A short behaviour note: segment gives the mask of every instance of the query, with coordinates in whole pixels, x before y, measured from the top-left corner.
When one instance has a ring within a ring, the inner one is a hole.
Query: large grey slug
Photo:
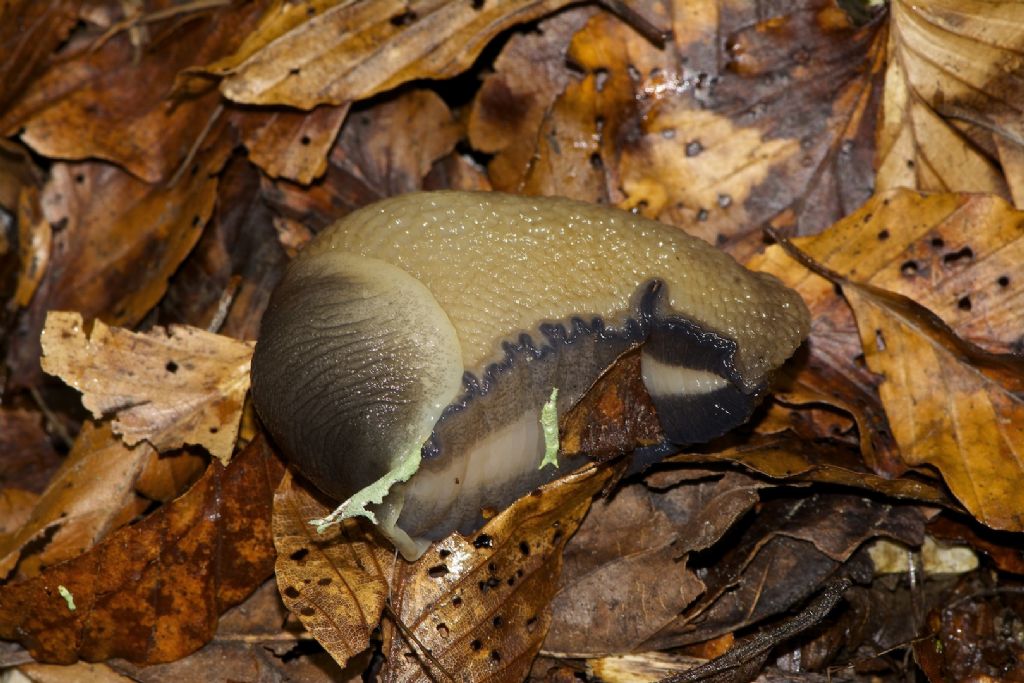
[[[673,227],[614,209],[565,199],[448,191],[405,194],[356,210],[324,231],[293,260],[269,301],[253,359],[252,396],[259,415],[280,448],[302,474],[325,493],[352,506],[342,516],[365,513],[408,560],[418,558],[430,544],[456,530],[468,534],[483,524],[482,509],[501,510],[534,488],[581,464],[581,458],[541,468],[547,450],[540,415],[557,388],[556,411],[567,411],[622,353],[641,344],[641,372],[668,440],[681,444],[707,441],[746,421],[777,370],[809,333],[809,314],[801,298],[770,275],[748,271],[727,255]]]

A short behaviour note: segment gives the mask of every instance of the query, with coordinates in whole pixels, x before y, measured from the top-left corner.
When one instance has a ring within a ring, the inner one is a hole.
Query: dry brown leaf
[[[39,335],[49,310],[78,310],[88,317],[101,317],[109,324],[135,324],[157,303],[166,291],[167,282],[197,241],[214,207],[218,182],[213,174],[222,166],[231,141],[223,140],[197,163],[186,177],[172,187],[154,186],[140,182],[118,168],[103,163],[55,164],[42,194],[43,218],[55,228],[48,267],[28,308],[20,314],[7,359],[11,367],[11,381],[16,385],[29,385],[39,380]]]
[[[145,23],[146,49],[133,44],[130,32],[121,30],[107,40],[102,34],[125,17],[115,10],[92,13],[89,17],[105,23],[101,26],[83,25],[44,72],[33,81],[11,109],[0,116],[0,128],[5,135],[21,131],[21,139],[41,155],[66,160],[105,159],[118,164],[137,177],[152,182],[169,179],[217,119],[218,93],[210,86],[176,99],[168,97],[176,72],[188,66],[208,62],[233,51],[264,8],[264,2],[248,2],[223,7],[207,6],[167,16],[162,21]]]
[[[278,557],[276,567],[278,586],[288,608],[297,615],[305,627],[341,666],[369,647],[371,636],[378,627],[388,594],[388,587],[396,561],[394,552],[359,519],[351,519],[319,536],[309,521],[330,513],[330,508],[310,494],[287,474],[274,497],[273,534]]]
[[[469,539],[455,534],[431,547],[419,561],[410,564],[396,558],[395,551],[363,524],[352,521],[319,537],[307,521],[330,511],[301,487],[285,481],[275,502],[275,539],[279,554],[277,570],[284,601],[340,664],[366,648],[389,598],[391,612],[402,624],[396,629],[391,624],[385,647],[387,662],[383,680],[425,680],[432,676],[445,676],[436,667],[478,680],[518,681],[523,678],[546,633],[550,619],[549,603],[557,587],[562,548],[588,509],[591,497],[615,475],[611,468],[586,468],[519,500]]]
[[[473,102],[468,124],[468,139],[474,148],[495,156],[488,164],[488,176],[496,189],[508,192],[521,191],[525,175],[531,165],[540,127],[551,105],[571,81],[573,73],[563,66],[571,38],[597,10],[592,7],[579,7],[562,12],[541,22],[535,32],[513,34],[495,61],[493,73],[486,76]]]
[[[266,194],[276,209],[286,217],[283,227],[300,235],[299,241],[307,237],[309,230],[318,231],[354,209],[395,194],[425,189],[424,178],[439,159],[452,152],[461,136],[462,128],[440,96],[430,90],[414,89],[355,110],[347,119],[330,156],[330,163],[325,177],[311,188],[301,188],[291,183],[277,182],[267,188]],[[298,245],[282,237],[286,245],[293,248]]]
[[[954,195],[923,196],[910,191],[895,191],[877,196],[860,210],[818,236],[795,242],[823,266],[840,274],[845,297],[853,309],[868,368],[880,378],[877,387],[903,467],[930,464],[938,469],[956,498],[983,523],[1001,529],[1024,530],[1024,426],[1024,403],[1020,396],[1024,367],[1018,357],[995,357],[956,337],[935,314],[960,331],[998,350],[1017,348],[1024,288],[1011,264],[1020,263],[1024,240],[1022,216],[997,198]],[[823,291],[833,284],[791,265],[772,270],[799,289],[814,311]],[[914,302],[935,306],[934,313]],[[812,354],[817,339],[812,330]]]
[[[1018,206],[1024,206],[1024,89],[1024,65],[1019,56],[1024,44],[1024,34],[1019,29],[1024,22],[1024,6],[1015,2],[994,3],[975,0],[928,0],[923,2],[895,0],[891,4],[892,35],[889,50],[882,126],[879,132],[878,189],[905,187],[934,191],[989,192],[1014,200]]]
[[[44,428],[40,413],[17,409],[0,409],[0,459],[4,465],[0,469],[0,489],[10,487],[28,490],[38,493],[43,491],[47,486],[53,473],[62,461]]]
[[[400,627],[389,621],[390,637],[384,648],[389,661],[382,677],[385,683],[435,680],[440,676],[464,676],[471,680],[516,683],[524,678],[541,645],[551,622],[551,602],[557,590],[564,546],[579,526],[590,507],[592,497],[619,473],[613,467],[585,467],[524,497],[489,522],[470,539],[455,534],[434,545],[416,564],[401,564],[395,574],[391,606]]]
[[[5,55],[0,61],[0,114],[6,110],[34,80],[77,21],[81,0],[62,0],[43,2],[36,0],[8,0],[0,6],[0,54]]]
[[[9,545],[11,536],[21,528],[30,518],[40,496],[34,492],[13,488],[2,488],[0,492],[0,552]],[[2,572],[4,563],[0,560],[0,572]]]
[[[453,3],[442,0],[378,0],[356,4],[334,0],[315,0],[300,4],[279,1],[264,14],[263,21],[246,39],[236,53],[197,71],[223,76],[221,90],[230,100],[250,104],[281,104],[308,110],[319,104],[340,105],[370,97],[412,80],[450,78],[469,67],[487,43],[501,32],[517,24],[531,21],[570,3],[566,0],[499,0],[483,3]]]
[[[36,576],[42,568],[78,556],[115,530],[129,522],[144,509],[145,503],[134,496],[134,484],[153,449],[146,443],[129,448],[111,432],[108,424],[95,425],[86,423],[66,460],[39,499],[26,523],[8,537],[0,540],[0,581],[20,563],[18,575],[22,577]],[[30,547],[31,555],[22,556]]]
[[[240,602],[268,578],[274,565],[269,516],[273,493],[284,469],[260,438],[236,457],[226,469],[214,461],[202,478],[185,494],[141,521],[116,532],[83,555],[50,568],[35,578],[0,586],[0,638],[19,641],[39,662],[72,663],[79,659],[98,662],[119,656],[137,663],[158,663],[179,659],[205,644],[214,634],[219,613]]]
[[[130,446],[145,440],[162,452],[190,444],[201,445],[226,464],[234,447],[243,403],[249,384],[249,367],[254,344],[184,326],[158,327],[145,334],[107,326],[96,320],[88,332],[79,312],[53,312],[48,316],[42,339],[44,354],[41,364],[45,372],[58,376],[82,393],[83,405],[98,419],[117,414],[112,426]]]
[[[327,158],[349,110],[346,106],[320,106],[309,112],[294,110],[233,109],[231,115],[233,123],[241,128],[243,144],[248,148],[248,159],[272,178],[282,177],[303,184],[308,184],[323,175],[327,168]]]

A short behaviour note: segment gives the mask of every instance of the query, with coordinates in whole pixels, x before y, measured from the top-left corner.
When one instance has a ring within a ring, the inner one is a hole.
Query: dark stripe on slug
[[[748,420],[759,402],[759,396],[745,394],[730,383],[725,387],[707,394],[652,396],[662,426],[669,440],[678,444],[701,443],[722,435]]]

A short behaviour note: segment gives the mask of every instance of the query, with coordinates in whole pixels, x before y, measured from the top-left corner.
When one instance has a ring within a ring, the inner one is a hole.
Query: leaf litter
[[[809,680],[830,665],[833,680],[903,680],[915,670],[932,681],[1012,674],[1021,645],[984,624],[1019,620],[1021,434],[1020,213],[1004,200],[1020,202],[1019,36],[1014,5],[944,2],[868,4],[807,0],[779,10],[755,2],[619,3],[569,7],[564,2],[263,2],[11,2],[1,8],[0,43],[9,54],[0,88],[0,279],[6,292],[0,483],[1,632],[43,662],[95,661],[65,669],[23,663],[23,674],[121,680],[354,678],[474,680],[640,675],[649,680],[713,657],[713,680]],[[411,565],[356,522],[320,538],[303,523],[331,506],[283,471],[245,404],[246,365],[267,295],[289,255],[339,215],[397,192],[448,187],[562,195],[614,204],[684,228],[798,288],[814,314],[812,335],[750,425],[712,443],[686,449],[650,472],[640,466],[664,439],[633,354],[622,358],[560,422],[563,453],[591,453],[601,464],[522,500],[470,537],[451,536]],[[981,567],[960,577],[875,576],[869,545],[890,538],[916,558],[928,532],[977,553]],[[261,585],[245,627],[217,629],[218,616]],[[80,393],[42,374],[39,338],[46,328],[44,362]],[[762,242],[766,224],[803,257]],[[811,633],[790,641],[797,620]],[[13,648],[0,661],[25,662]]]

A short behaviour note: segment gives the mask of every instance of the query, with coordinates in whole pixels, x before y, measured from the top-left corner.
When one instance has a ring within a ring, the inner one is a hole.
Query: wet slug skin
[[[746,270],[725,254],[677,229],[614,209],[558,198],[523,197],[496,193],[430,192],[397,196],[353,212],[320,234],[291,264],[268,305],[253,361],[252,390],[257,412],[283,451],[304,475],[327,494],[368,514],[408,560],[418,557],[430,543],[454,531],[471,532],[482,524],[481,508],[502,509],[527,492],[583,463],[579,458],[540,468],[546,446],[541,416],[557,388],[557,413],[570,409],[618,355],[641,344],[641,370],[668,439],[681,444],[708,441],[747,420],[776,370],[809,333],[809,313],[800,297],[771,276]]]

